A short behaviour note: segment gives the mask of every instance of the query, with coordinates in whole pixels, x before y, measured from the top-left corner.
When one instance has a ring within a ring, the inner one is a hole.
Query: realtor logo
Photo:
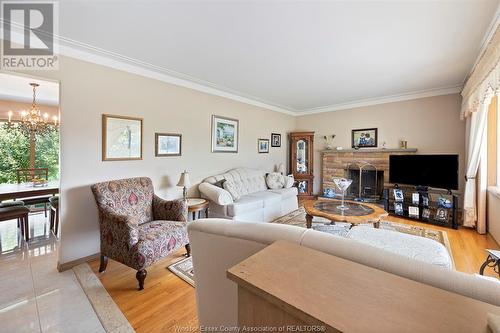
[[[57,33],[58,25],[58,7],[56,2],[41,2],[5,1],[1,3],[2,15],[1,14],[2,23],[2,41],[1,68],[5,70],[53,70],[58,69],[58,59],[57,55],[58,47],[54,37]]]

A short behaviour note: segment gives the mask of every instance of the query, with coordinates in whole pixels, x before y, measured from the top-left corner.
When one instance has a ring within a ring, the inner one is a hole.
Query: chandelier
[[[15,124],[12,120],[12,111],[9,111],[8,115],[9,117],[8,121],[6,125],[8,129],[16,129],[26,136],[35,138],[37,134],[38,135],[44,135],[50,132],[58,129],[59,125],[57,116],[53,116],[53,122],[50,122],[48,113],[43,114],[36,103],[36,88],[40,85],[36,83],[29,83],[32,87],[33,91],[33,99],[31,107],[28,111],[25,110],[21,112],[21,120]]]

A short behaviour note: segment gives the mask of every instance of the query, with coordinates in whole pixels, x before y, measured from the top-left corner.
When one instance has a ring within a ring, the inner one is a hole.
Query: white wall
[[[159,195],[166,198],[176,198],[181,196],[181,189],[175,186],[182,171],[187,168],[193,182],[237,166],[260,168],[271,171],[280,162],[286,163],[287,150],[286,141],[287,133],[293,130],[295,123],[294,117],[154,80],[105,67],[61,56],[60,70],[56,72],[29,72],[35,76],[60,80],[61,136],[61,210],[62,228],[60,263],[65,263],[99,252],[99,229],[96,206],[90,190],[90,184],[107,180],[138,176],[150,176]],[[102,113],[144,117],[144,140],[143,161],[101,162],[101,117]],[[213,114],[239,119],[239,154],[210,153],[211,118]],[[182,157],[154,157],[154,132],[182,133]],[[271,132],[282,133],[282,148],[270,148],[270,154],[257,154],[257,138],[270,138]],[[195,186],[189,190],[194,194]]]
[[[459,160],[460,166],[459,175],[464,175],[465,151],[465,122],[460,120],[460,108],[461,98],[459,94],[453,94],[370,106],[297,117],[296,130],[315,131],[314,175],[315,173],[314,192],[319,191],[321,178],[321,156],[320,151],[324,149],[323,135],[337,134],[333,142],[334,146],[351,148],[351,129],[378,127],[378,143],[380,148],[385,140],[388,148],[397,148],[401,139],[408,140],[408,148],[417,148],[419,153],[448,153],[459,154]],[[460,190],[463,191],[463,177],[459,176],[459,182]]]

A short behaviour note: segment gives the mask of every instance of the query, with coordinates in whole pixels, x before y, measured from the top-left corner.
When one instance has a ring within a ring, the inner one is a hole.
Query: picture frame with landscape
[[[143,144],[143,119],[134,117],[116,115],[104,114],[102,116],[102,161],[142,160]]]
[[[352,144],[352,148],[374,148],[378,146],[378,128],[368,128],[364,129],[356,129],[352,130],[352,136],[351,134]]]
[[[155,133],[155,157],[178,156],[182,155],[182,134],[162,133]]]
[[[211,152],[237,153],[238,151],[239,124],[239,120],[215,115],[214,115],[212,116],[211,145]]]

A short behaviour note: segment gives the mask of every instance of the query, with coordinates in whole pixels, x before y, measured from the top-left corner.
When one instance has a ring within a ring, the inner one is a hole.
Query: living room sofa
[[[203,326],[221,326],[232,327],[237,326],[237,285],[226,277],[226,270],[277,240],[284,240],[304,246],[422,283],[495,305],[500,307],[500,281],[463,273],[399,255],[355,240],[332,235],[327,233],[294,226],[269,223],[237,223],[221,219],[202,219],[191,223],[188,227],[188,234],[192,248],[193,263],[194,267],[199,324]]]
[[[261,170],[246,168],[235,168],[225,173],[209,177],[203,180],[199,186],[199,190],[202,197],[209,200],[209,211],[210,217],[216,217],[230,219],[240,221],[265,222],[269,222],[290,212],[298,208],[297,191],[295,187],[276,189],[268,189],[266,182],[266,173]],[[231,181],[239,198],[235,200],[231,194],[227,190],[222,187],[223,181],[227,180]]]

